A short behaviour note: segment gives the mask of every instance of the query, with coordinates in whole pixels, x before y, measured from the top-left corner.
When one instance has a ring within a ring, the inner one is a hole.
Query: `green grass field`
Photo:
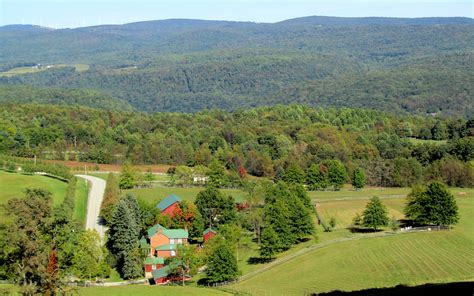
[[[73,216],[73,218],[78,220],[79,221],[80,221],[85,225],[87,211],[88,195],[88,186],[87,181],[81,178],[78,178],[75,195],[75,206]]]
[[[165,296],[169,295],[178,296],[182,295],[185,296],[192,296],[207,295],[211,296],[216,295],[232,295],[219,290],[213,289],[194,287],[164,286],[135,285],[134,285],[129,286],[113,287],[94,287],[82,288],[78,289],[78,295],[97,296],[118,296],[141,295],[145,296],[150,295],[161,295]]]
[[[230,287],[230,288],[256,295],[301,295],[311,293],[338,290],[350,291],[371,288],[389,287],[401,284],[409,285],[474,280],[474,205],[474,191],[462,189],[467,194],[457,198],[461,217],[461,222],[450,231],[407,233],[375,238],[358,239],[368,234],[352,234],[344,228],[330,233],[319,232],[320,242],[344,236],[357,238],[355,240],[335,244],[315,250],[281,264]],[[321,203],[322,217],[339,215],[341,229],[350,222],[353,213],[362,209],[367,201],[353,200]],[[405,199],[383,199],[392,214],[401,213]]]
[[[0,72],[0,77],[2,76],[9,77],[17,75],[27,74],[40,72],[44,71],[49,70],[48,68],[44,67],[39,69],[32,67],[18,67],[8,70],[9,71]],[[54,68],[69,67],[75,67],[76,72],[83,72],[88,70],[89,69],[89,65],[85,64],[75,64],[71,65],[65,64],[58,64],[53,67]]]
[[[308,193],[310,197],[313,201],[319,201],[339,199],[369,199],[374,196],[378,196],[381,198],[390,198],[405,197],[410,192],[410,188],[394,188],[372,187],[366,188],[359,190],[354,190],[349,184],[339,191],[309,191]]]
[[[205,190],[205,188],[197,187],[168,187],[164,186],[162,187],[150,188],[136,189],[126,190],[125,193],[133,193],[137,198],[154,204],[157,203],[170,194],[174,194],[179,196],[184,200],[190,201],[194,201],[194,200],[199,192]],[[238,203],[244,200],[246,193],[239,189],[221,189],[220,191],[225,194],[229,194],[233,196]]]
[[[23,175],[23,174],[0,171],[0,205],[6,204],[9,199],[16,198],[20,198],[24,197],[25,188],[41,188],[52,192],[54,205],[60,204],[63,200],[65,196],[67,188],[67,183],[49,177],[34,175]],[[0,208],[0,216],[4,220],[3,208]]]

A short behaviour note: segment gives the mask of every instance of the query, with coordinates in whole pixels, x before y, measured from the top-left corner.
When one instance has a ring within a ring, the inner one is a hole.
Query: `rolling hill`
[[[215,107],[230,110],[238,108],[294,102],[317,106],[344,106],[380,109],[393,112],[410,112],[422,114],[436,112],[446,115],[469,116],[474,110],[472,96],[474,37],[474,20],[469,18],[342,18],[313,16],[274,23],[261,23],[176,19],[56,30],[33,26],[12,25],[0,28],[0,72],[28,65],[86,64],[90,66],[87,71],[77,71],[72,68],[52,68],[45,71],[0,77],[0,85],[25,85],[66,89],[90,89],[127,102],[135,108],[144,111],[177,111],[192,112]]]

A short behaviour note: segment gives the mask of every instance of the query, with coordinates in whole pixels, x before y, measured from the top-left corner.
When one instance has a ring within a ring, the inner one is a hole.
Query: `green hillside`
[[[474,259],[472,252],[473,238],[470,234],[474,227],[473,219],[474,209],[471,197],[457,199],[460,210],[461,222],[449,231],[414,233],[394,235],[383,237],[354,240],[332,245],[316,250],[272,268],[230,287],[234,289],[255,295],[270,294],[300,295],[310,293],[327,292],[337,290],[350,291],[379,287],[389,287],[401,284],[413,286],[428,283],[455,282],[473,280],[474,272]],[[400,199],[398,203],[402,206],[404,201]]]
[[[39,87],[90,89],[126,101],[135,108],[145,111],[177,111],[192,112],[212,108],[231,109],[296,102],[314,106],[359,107],[380,109],[392,112],[432,113],[439,112],[443,115],[468,116],[473,113],[472,93],[474,26],[473,20],[468,18],[422,18],[418,19],[309,17],[270,24],[264,23],[181,20],[151,21],[121,25],[100,26],[63,30],[40,30],[35,27],[11,26],[0,29],[0,71],[4,73],[37,64],[89,64],[88,71],[77,71],[72,67],[57,67],[34,73],[0,77],[0,85],[27,85]]]

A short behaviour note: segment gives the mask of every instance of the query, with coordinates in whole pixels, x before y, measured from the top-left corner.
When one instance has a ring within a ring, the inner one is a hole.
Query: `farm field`
[[[122,166],[119,164],[99,164],[88,162],[71,161],[55,160],[41,160],[46,162],[55,163],[64,165],[76,171],[83,173],[86,166],[87,171],[91,173],[95,173],[96,171],[107,172],[120,172]],[[170,166],[171,165],[136,165],[134,167],[143,172],[145,172],[149,169],[155,173],[166,173]]]
[[[372,288],[391,287],[399,284],[410,285],[474,280],[474,238],[471,234],[474,230],[474,197],[471,190],[469,195],[456,198],[460,209],[461,222],[449,231],[407,233],[374,238],[358,239],[336,244],[309,252],[272,268],[230,287],[233,289],[255,295],[299,295],[307,293],[326,292],[337,290],[351,291]],[[354,203],[354,208],[361,206],[361,200],[347,202],[342,200],[343,205],[331,205],[329,202],[324,212],[334,215],[337,211],[351,208],[347,203]],[[403,207],[403,199],[383,200],[392,213]],[[319,233],[321,239],[325,238],[326,234],[333,238],[343,235],[350,235],[350,231],[342,230],[329,233]],[[349,217],[342,219],[342,226],[353,218]],[[358,238],[365,234],[358,234],[353,236]]]
[[[0,171],[0,205],[6,204],[8,200],[17,197],[23,197],[25,188],[40,188],[48,190],[52,192],[54,205],[60,204],[63,200],[65,196],[67,188],[67,183],[49,177],[34,175],[27,175],[2,171]],[[0,208],[0,218],[4,216],[3,208]]]
[[[192,296],[207,295],[211,296],[218,295],[232,295],[219,290],[204,288],[194,287],[164,286],[135,285],[134,285],[128,285],[130,286],[112,287],[98,287],[78,288],[78,295],[96,296],[100,296],[104,295],[109,296],[115,296],[141,295],[145,296],[150,295],[157,295]]]
[[[75,67],[76,72],[83,72],[88,70],[89,69],[89,65],[83,64],[75,64],[71,65],[65,64],[59,64],[55,65],[50,65],[53,66],[49,68],[43,67],[45,68],[35,68],[30,66],[28,67],[19,67],[8,70],[9,71],[0,72],[0,77],[3,76],[10,77],[12,76],[25,74],[36,73],[44,71],[55,68],[70,67]]]
[[[190,201],[194,201],[194,200],[199,192],[206,189],[202,187],[167,187],[163,186],[163,187],[150,188],[146,188],[126,190],[125,193],[133,193],[137,198],[154,204],[157,203],[170,194],[174,194],[179,196],[184,200]],[[231,195],[235,198],[236,202],[240,202],[245,199],[246,193],[239,189],[219,189],[222,193]]]

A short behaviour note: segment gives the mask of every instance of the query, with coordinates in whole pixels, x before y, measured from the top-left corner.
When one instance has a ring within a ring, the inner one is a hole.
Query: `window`
[[[173,249],[171,252],[171,256],[176,256],[176,253]]]
[[[175,239],[170,239],[170,244],[175,244]]]
[[[178,239],[177,242],[177,244],[182,244],[183,243],[182,239]]]
[[[153,264],[152,266],[152,270],[156,270],[156,265]]]

